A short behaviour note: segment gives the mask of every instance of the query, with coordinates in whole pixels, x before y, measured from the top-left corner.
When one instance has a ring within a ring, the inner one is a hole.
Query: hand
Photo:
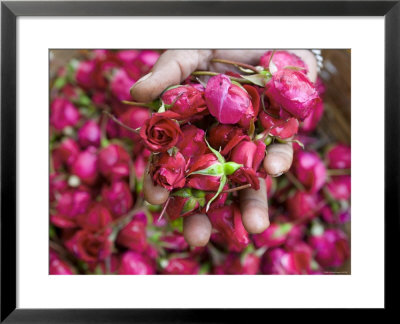
[[[256,65],[262,55],[267,50],[169,50],[162,54],[150,73],[143,77],[135,83],[131,90],[132,97],[141,102],[150,102],[159,96],[165,88],[180,83],[196,70],[210,70],[218,72],[225,72],[229,66],[225,64],[211,62],[211,58],[221,58]],[[240,206],[243,225],[248,232],[254,234],[263,232],[269,225],[267,197],[265,180],[260,178],[260,190],[247,189],[240,191]],[[203,246],[208,243],[211,233],[212,225],[205,214],[196,214],[184,217],[183,228],[183,235],[190,246]],[[291,144],[273,144],[268,147],[267,152],[263,165],[268,174],[276,177],[288,171],[292,163],[293,157],[293,149]],[[154,186],[149,174],[145,174],[144,183],[144,197],[150,204],[162,204],[168,199],[169,191],[160,186]],[[309,70],[308,77],[314,83],[317,76],[317,64],[314,56],[309,50],[291,50],[307,64]]]

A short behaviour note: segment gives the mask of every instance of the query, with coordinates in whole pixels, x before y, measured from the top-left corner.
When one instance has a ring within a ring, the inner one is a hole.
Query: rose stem
[[[135,106],[139,106],[144,107],[153,108],[151,104],[149,103],[138,102],[123,100],[122,103],[129,105]]]
[[[214,59],[212,59],[211,62],[227,64],[238,66],[244,68],[251,70],[256,73],[260,72],[254,66],[239,62],[235,61],[228,60],[216,58]]]
[[[213,72],[209,71],[195,71],[191,73],[193,74],[191,75],[196,76],[216,76],[220,74],[220,73]],[[235,81],[241,83],[252,84],[252,82],[248,80],[241,78],[239,78],[228,76],[229,77],[231,81]]]
[[[298,190],[303,191],[305,190],[304,186],[300,183],[296,177],[290,172],[287,172],[286,175],[289,180],[293,183]]]
[[[351,169],[327,169],[327,174],[331,176],[350,175],[351,173]]]
[[[164,205],[159,217],[157,221],[158,223],[161,220],[166,210],[166,208],[167,208],[170,201],[170,197],[169,197]]]
[[[246,189],[251,187],[251,184],[247,184],[240,186],[226,190],[222,191],[222,193],[229,193],[241,190]]]
[[[139,130],[138,129],[134,129],[126,125],[120,121],[113,115],[107,111],[104,110],[103,113],[107,115],[115,122],[122,127],[130,131],[138,134],[139,132]]]

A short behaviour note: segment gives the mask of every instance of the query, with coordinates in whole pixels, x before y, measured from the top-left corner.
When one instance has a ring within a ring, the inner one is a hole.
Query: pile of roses
[[[180,85],[167,88],[156,101],[149,103],[131,102],[130,87],[143,75],[149,72],[161,53],[148,50],[94,50],[79,53],[78,57],[59,70],[51,81],[50,134],[50,274],[319,274],[333,272],[350,257],[349,239],[344,229],[350,222],[350,147],[343,144],[322,145],[313,134],[322,115],[324,87],[320,79],[314,84],[307,77],[307,66],[296,55],[283,51],[268,51],[260,59],[260,65],[252,71],[240,67],[243,73],[211,74],[206,83],[192,75]],[[260,177],[266,178],[271,226],[262,233],[250,236],[242,224],[236,189],[251,187],[258,190]],[[286,175],[274,179],[267,175],[261,165],[269,146],[276,142],[293,142],[295,151],[293,166]],[[182,235],[182,218],[199,211],[206,214],[214,227],[209,245],[199,248],[189,248]],[[143,200],[143,180],[147,166],[153,183],[170,190],[170,199],[162,206],[150,205]]]

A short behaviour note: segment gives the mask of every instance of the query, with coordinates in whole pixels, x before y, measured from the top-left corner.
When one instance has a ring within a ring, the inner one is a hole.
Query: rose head
[[[112,222],[112,217],[110,211],[102,203],[94,202],[90,207],[87,212],[88,213],[80,214],[77,218],[77,222],[79,226],[88,231],[96,232],[102,229]]]
[[[326,186],[327,190],[332,197],[336,200],[349,200],[351,196],[351,176],[345,175],[341,176],[333,176]]]
[[[127,214],[133,205],[133,197],[128,184],[123,181],[117,181],[108,186],[104,186],[102,190],[102,196],[103,200],[115,217],[118,217]]]
[[[293,166],[294,173],[297,178],[303,185],[308,192],[314,193],[320,190],[325,183],[326,177],[326,169],[322,161],[316,152],[302,151],[296,151]]]
[[[75,126],[79,120],[80,114],[78,110],[71,102],[66,99],[61,98],[57,98],[52,101],[50,109],[51,110],[50,123],[56,130],[60,131],[69,126]]]
[[[284,223],[280,224],[276,223],[271,223],[269,227],[263,232],[259,234],[253,235],[253,240],[257,248],[264,247],[276,247],[284,244],[289,234],[293,227],[292,223]]]
[[[216,118],[221,124],[236,124],[242,120],[244,121],[255,116],[250,96],[243,88],[235,84],[233,84],[228,76],[221,74],[216,76],[211,77],[208,81],[205,92],[205,98],[210,114]]]
[[[144,255],[133,251],[127,251],[122,255],[119,268],[118,270],[118,274],[123,275],[148,275],[155,274],[155,270],[152,264],[151,260]]]
[[[251,139],[245,133],[243,129],[239,127],[228,125],[219,124],[211,128],[209,135],[209,141],[212,146],[216,148],[221,148],[221,154],[226,157],[234,147],[244,139],[249,140]]]
[[[99,153],[99,170],[102,175],[111,181],[115,181],[120,180],[129,176],[130,164],[130,157],[126,150],[121,146],[117,144],[111,144],[106,147],[102,148]]]
[[[51,203],[55,201],[57,197],[59,197],[61,193],[65,192],[68,188],[68,183],[65,175],[57,173],[51,173],[49,179],[49,187],[50,201]]]
[[[253,141],[243,140],[237,145],[233,148],[231,153],[230,160],[235,162],[239,164],[243,164],[244,167],[251,168],[255,171],[257,171],[259,167],[265,156],[265,149],[266,147],[264,143],[260,141]]]
[[[196,174],[190,175],[191,173],[206,169],[215,165],[220,165],[219,161],[215,155],[211,153],[209,153],[199,157],[190,167],[188,171],[189,176],[188,178],[187,185],[188,187],[206,191],[217,191],[219,187],[221,177],[210,175],[200,174]]]
[[[65,243],[66,247],[79,259],[83,261],[90,262],[95,262],[103,260],[111,255],[111,251],[112,243],[109,238],[110,231],[106,231],[100,235],[86,230],[79,230]]]
[[[322,101],[316,105],[314,110],[312,111],[308,117],[306,117],[301,125],[301,130],[308,133],[314,131],[322,117],[324,110],[324,105]]]
[[[163,274],[174,275],[191,275],[198,274],[200,268],[198,263],[194,259],[187,257],[189,258],[172,258],[168,260],[162,260],[161,262],[162,272]]]
[[[185,240],[183,235],[180,233],[176,231],[173,232],[165,235],[164,235],[159,239],[163,242],[163,246],[170,251],[182,251],[187,250],[189,246]]]
[[[149,110],[147,108],[137,107],[134,107],[126,109],[120,116],[120,121],[124,124],[133,129],[136,129],[143,126],[146,121],[150,116]],[[117,126],[119,127],[119,133],[121,137],[129,138],[136,141],[140,138],[139,135],[121,126]]]
[[[135,81],[128,74],[124,69],[118,69],[113,75],[111,80],[110,87],[111,92],[117,99],[121,101],[124,100],[129,100],[131,99],[130,90]]]
[[[55,170],[59,170],[63,165],[69,167],[74,163],[79,154],[80,150],[78,144],[73,139],[69,138],[65,138],[52,152],[53,166]]]
[[[74,162],[71,167],[71,173],[77,176],[84,183],[88,185],[93,185],[97,181],[98,177],[98,158],[96,150],[94,147],[90,147],[79,154]]]
[[[249,241],[248,234],[245,229],[242,222],[241,218],[241,214],[238,206],[234,204],[229,205],[217,208],[210,209],[207,215],[208,215],[213,227],[218,230],[225,240],[229,244],[231,251],[240,251],[248,245]]]
[[[282,112],[294,117],[302,121],[314,110],[316,106],[321,100],[315,87],[304,74],[298,71],[284,69],[275,73],[266,86],[266,91],[265,93],[274,107],[280,107]]]
[[[201,129],[197,128],[196,126],[188,124],[182,127],[182,135],[178,142],[176,146],[179,150],[180,153],[184,156],[186,160],[192,162],[196,160],[200,156],[204,154],[208,151],[206,144],[204,140],[204,136],[205,132]]]
[[[307,74],[308,69],[306,65],[301,58],[294,54],[287,51],[281,50],[275,51],[269,51],[264,54],[260,59],[260,65],[266,68],[270,68],[271,55],[272,57],[272,61],[275,66],[277,71],[283,70],[288,67],[295,67],[300,68],[300,72]],[[270,71],[273,73],[275,72]]]
[[[50,257],[49,270],[49,274],[52,275],[70,275],[75,274],[75,270],[70,264],[56,256]]]
[[[270,135],[277,137],[281,139],[287,139],[292,137],[297,134],[299,125],[299,121],[295,118],[281,119],[275,118],[268,114],[263,111],[261,111],[259,115],[259,119],[264,129],[269,131]]]
[[[165,117],[161,114],[154,114],[151,118],[147,120],[140,130],[140,135],[146,145],[151,151],[156,152],[165,152],[169,149],[173,147],[177,144],[179,137],[182,133],[180,129],[179,124],[175,121]]]
[[[148,244],[147,241],[146,226],[146,222],[139,219],[132,219],[119,233],[116,242],[120,245],[134,251],[142,253],[146,250]]]
[[[93,120],[89,120],[79,129],[78,134],[78,140],[81,147],[85,148],[89,146],[94,146],[98,147],[100,144],[100,138],[101,134],[99,125],[94,121]]]
[[[236,274],[253,275],[258,273],[260,262],[260,258],[253,253],[246,253],[242,255],[237,253],[230,252],[227,256],[223,264],[215,269],[214,272],[216,274],[230,274],[234,275]]]
[[[314,235],[310,237],[310,242],[311,246],[316,252],[316,260],[321,266],[326,267],[338,267],[344,264],[345,261],[349,258],[350,254],[350,249],[347,237],[345,233],[338,229],[329,229],[324,231],[322,235]]]
[[[188,188],[183,188],[183,189],[176,191],[170,195],[170,200],[166,210],[168,217],[172,221],[182,216],[186,216],[195,211],[201,207],[205,206],[205,193],[199,190]]]
[[[296,191],[296,193],[292,196],[287,199],[286,204],[287,209],[291,218],[296,220],[297,219],[310,219],[316,216],[317,213],[318,201],[317,197],[313,194],[308,193],[303,191]]]
[[[154,182],[160,185],[169,190],[176,188],[180,188],[184,187],[186,181],[185,176],[186,167],[187,163],[183,155],[178,151],[175,156],[164,153],[157,157],[156,161],[152,165],[152,177]]]
[[[206,111],[207,107],[203,96],[203,92],[197,89],[191,85],[183,85],[179,86],[173,87],[167,90],[162,94],[161,99],[168,109],[178,115],[177,119],[181,120],[190,118],[195,115]]]
[[[350,169],[351,167],[351,149],[349,146],[342,144],[338,144],[334,146],[328,151],[326,156],[328,161],[328,167],[334,169]]]
[[[76,71],[75,79],[78,84],[82,87],[86,89],[89,89],[95,87],[95,79],[94,81],[95,75],[94,77],[96,70],[96,62],[93,60],[90,60],[86,61],[80,61]]]
[[[135,61],[135,65],[138,66],[142,73],[148,73],[158,59],[160,55],[160,53],[156,51],[152,50],[142,50]]]

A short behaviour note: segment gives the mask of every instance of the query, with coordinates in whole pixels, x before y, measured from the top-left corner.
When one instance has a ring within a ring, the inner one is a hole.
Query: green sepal
[[[211,204],[218,196],[222,191],[227,181],[227,179],[226,175],[223,175],[220,180],[220,184],[217,192],[208,202],[206,208],[206,212],[208,212],[208,210]]]
[[[286,223],[279,225],[279,227],[278,228],[272,236],[272,238],[276,238],[281,237],[285,235],[290,232],[290,231],[293,227],[294,226],[290,223]]]
[[[231,175],[235,172],[240,168],[243,167],[243,164],[239,164],[235,162],[231,161],[223,164],[223,168],[225,176],[226,175]]]
[[[221,164],[225,163],[225,160],[223,156],[218,151],[211,147],[206,138],[205,137],[205,141],[208,147],[217,158],[218,160]]]
[[[196,207],[197,203],[198,203],[196,199],[192,197],[190,197],[185,203],[183,207],[182,212],[184,214],[188,212],[193,211]]]
[[[206,194],[204,191],[196,189],[192,189],[192,193],[193,197],[198,198],[203,198],[207,195]]]
[[[185,188],[181,189],[172,193],[173,196],[183,197],[184,198],[188,198],[192,197],[192,189],[190,188]]]
[[[223,176],[224,174],[224,168],[223,164],[219,163],[216,163],[204,169],[193,172],[189,174],[189,176],[192,175],[196,174],[212,176]]]

